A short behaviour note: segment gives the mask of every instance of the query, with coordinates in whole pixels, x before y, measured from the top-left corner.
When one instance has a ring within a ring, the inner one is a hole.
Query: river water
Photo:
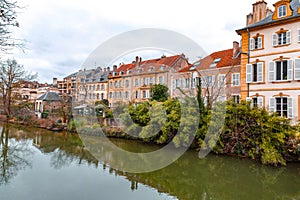
[[[7,200],[88,200],[116,200],[121,199],[130,200],[189,199],[193,200],[224,199],[237,200],[250,199],[300,199],[300,164],[293,164],[289,163],[287,167],[277,167],[263,166],[259,163],[247,159],[210,155],[203,159],[199,159],[197,153],[193,151],[188,151],[178,160],[167,167],[160,170],[148,173],[126,173],[119,169],[115,170],[111,166],[108,160],[113,160],[116,155],[109,149],[102,148],[102,155],[107,158],[96,158],[85,147],[78,135],[63,133],[54,133],[45,130],[11,126],[11,125],[0,125],[1,140],[0,147],[0,200]],[[143,144],[139,142],[119,139],[112,139],[113,143],[126,150],[141,152],[148,152],[156,150],[161,147]],[[96,140],[93,136],[91,139]]]

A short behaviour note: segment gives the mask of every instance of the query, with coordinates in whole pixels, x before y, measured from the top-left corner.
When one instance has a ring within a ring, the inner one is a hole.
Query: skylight
[[[218,63],[221,61],[221,58],[216,58],[210,66],[211,67],[215,67],[217,64]]]

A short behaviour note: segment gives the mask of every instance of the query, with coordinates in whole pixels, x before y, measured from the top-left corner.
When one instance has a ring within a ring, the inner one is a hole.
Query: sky
[[[86,66],[86,61],[93,51],[107,41],[121,34],[131,31],[148,28],[157,29],[166,29],[183,35],[198,44],[206,54],[221,50],[232,48],[232,41],[240,41],[240,37],[236,34],[235,30],[245,27],[246,23],[246,15],[252,12],[252,4],[257,0],[216,0],[212,1],[196,0],[188,0],[184,1],[174,0],[154,0],[148,1],[126,0],[18,0],[20,6],[25,7],[19,11],[18,18],[20,26],[14,33],[17,37],[25,40],[26,49],[25,53],[18,51],[11,55],[13,57],[28,70],[39,75],[38,81],[51,83],[53,76],[61,80],[66,76],[82,68],[88,68],[107,64],[100,61],[90,62],[92,66]],[[150,50],[140,53],[144,60],[163,54],[170,54],[165,51]],[[133,61],[139,52],[137,51],[118,59],[115,63],[122,62],[127,63]],[[265,0],[273,11],[273,4],[277,1],[273,0]],[[196,61],[197,57],[189,58],[190,63]],[[130,43],[126,39],[124,43]]]

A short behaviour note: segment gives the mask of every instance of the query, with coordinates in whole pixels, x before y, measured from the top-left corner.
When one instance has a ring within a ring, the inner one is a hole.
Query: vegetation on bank
[[[209,148],[216,154],[224,154],[245,157],[261,161],[261,163],[269,165],[285,165],[290,161],[299,161],[300,144],[299,125],[292,126],[289,119],[280,117],[275,113],[269,113],[265,108],[252,107],[251,102],[243,101],[237,104],[233,101],[227,101],[225,105],[219,102],[205,106],[200,91],[195,99],[187,97],[181,100],[175,99],[170,99],[164,100],[152,98],[152,100],[148,102],[126,106],[120,104],[113,112],[114,118],[119,118],[122,122],[123,130],[111,127],[105,128],[107,136],[137,139],[147,142],[163,145],[173,143],[175,147],[189,146],[194,149]],[[97,123],[93,123],[91,119],[83,118],[77,119],[70,124],[72,129],[80,130],[80,133],[92,134],[96,134],[103,131]],[[223,126],[219,126],[222,121],[220,117],[223,111],[225,120]],[[213,130],[213,134],[206,138],[209,129]],[[165,90],[158,90],[165,93]]]

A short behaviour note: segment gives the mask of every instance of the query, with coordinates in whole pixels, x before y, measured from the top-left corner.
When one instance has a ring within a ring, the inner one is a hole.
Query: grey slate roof
[[[272,18],[273,14],[270,15],[264,19],[260,21],[243,28],[236,31],[243,30],[249,28],[249,29],[252,28],[257,27],[271,23],[281,21],[285,21],[285,20],[293,18],[298,17],[300,16],[300,14],[298,14],[298,10],[299,4],[300,6],[299,0],[292,0],[292,3],[291,1],[290,6],[293,12],[292,16],[283,18],[281,19],[273,20]]]
[[[48,101],[62,101],[62,99],[57,93],[53,92],[46,92],[46,93],[37,98],[37,100]]]

